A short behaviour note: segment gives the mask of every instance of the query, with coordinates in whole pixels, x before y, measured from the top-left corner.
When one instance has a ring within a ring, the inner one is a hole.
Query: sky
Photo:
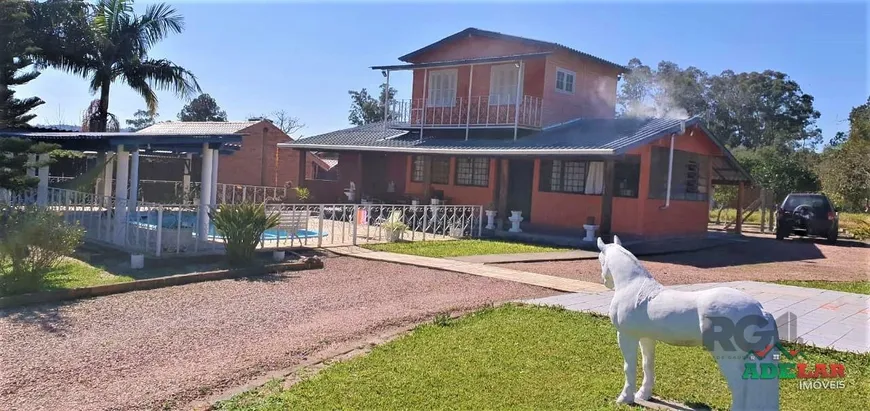
[[[798,82],[804,92],[814,96],[825,141],[848,128],[847,117],[852,107],[865,103],[870,93],[868,82],[868,6],[863,3],[653,3],[507,3],[503,2],[457,3],[383,3],[197,2],[169,2],[185,17],[185,32],[167,38],[149,53],[155,58],[166,58],[194,72],[203,90],[214,98],[232,121],[283,110],[298,118],[307,126],[292,137],[305,137],[348,127],[349,90],[376,90],[384,77],[369,66],[399,64],[398,57],[469,27],[560,43],[623,65],[635,56],[651,67],[665,59],[683,67],[694,66],[714,75],[728,68],[736,72],[771,69],[783,72]],[[39,78],[18,89],[17,97],[37,95],[47,102],[36,110],[35,124],[80,124],[81,113],[95,96],[89,92],[86,80],[61,72],[47,69]],[[111,89],[110,109],[122,122],[146,104],[123,83],[115,83]],[[185,102],[168,92],[158,92],[160,120],[175,120]],[[398,90],[397,99],[410,98],[410,72],[392,73],[390,84]],[[135,7],[141,11],[147,3],[140,0]]]

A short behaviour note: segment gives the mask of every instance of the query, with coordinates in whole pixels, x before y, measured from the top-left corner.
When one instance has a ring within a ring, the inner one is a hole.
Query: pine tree
[[[12,87],[25,84],[41,74],[37,71],[20,72],[34,63],[28,56],[36,50],[28,33],[27,22],[29,15],[26,7],[27,3],[19,1],[1,1],[0,6],[0,129],[26,126],[28,121],[36,116],[27,112],[44,103],[39,97],[32,97],[21,99],[15,98],[15,92]]]

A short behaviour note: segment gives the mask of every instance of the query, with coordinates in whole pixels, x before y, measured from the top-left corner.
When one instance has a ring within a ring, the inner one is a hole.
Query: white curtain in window
[[[457,75],[458,73],[456,69],[450,69],[446,70],[429,71],[428,96],[426,104],[430,107],[453,107],[455,104],[457,89]]]
[[[503,104],[515,104],[517,93],[517,87],[519,72],[519,68],[514,64],[500,65],[492,66],[491,72],[490,97],[490,105]]]
[[[585,187],[585,194],[594,194],[599,195],[603,193],[604,179],[603,181],[604,167],[604,162],[590,162],[587,171]]]

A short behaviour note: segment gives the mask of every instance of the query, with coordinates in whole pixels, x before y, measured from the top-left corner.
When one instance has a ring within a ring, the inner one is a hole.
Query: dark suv
[[[838,215],[831,202],[824,194],[812,193],[791,193],[783,201],[777,210],[777,221],[776,238],[780,241],[793,233],[799,236],[818,236],[827,238],[830,243],[836,243],[838,235]]]

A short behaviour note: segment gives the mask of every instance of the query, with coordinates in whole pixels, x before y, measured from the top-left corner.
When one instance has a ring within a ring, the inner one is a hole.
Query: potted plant
[[[267,214],[264,204],[243,203],[232,205],[223,205],[208,212],[218,234],[222,236],[226,243],[226,255],[230,264],[236,266],[253,263],[255,251],[261,240],[263,233],[267,230],[277,227],[280,222],[280,217],[277,213]]]
[[[408,226],[402,222],[393,220],[394,221],[388,221],[382,224],[381,227],[386,234],[388,241],[393,242],[400,240],[404,231],[408,229]]]
[[[452,225],[449,230],[450,236],[456,238],[461,238],[465,235],[464,234],[465,231],[463,226],[457,223],[457,224]]]

